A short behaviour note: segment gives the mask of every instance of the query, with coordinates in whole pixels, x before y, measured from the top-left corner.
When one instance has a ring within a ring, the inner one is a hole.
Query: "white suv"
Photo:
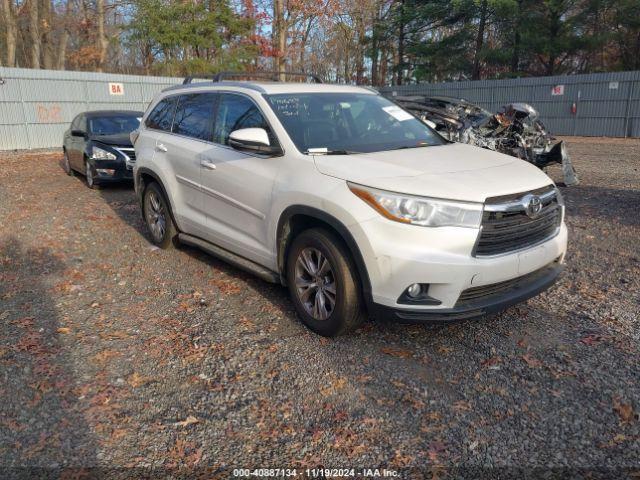
[[[415,117],[370,89],[331,84],[228,81],[192,82],[190,77],[184,84],[164,90],[151,102],[138,131],[132,134],[136,151],[135,186],[153,243],[165,248],[179,241],[201,248],[265,279],[287,285],[300,318],[313,331],[329,337],[355,328],[366,315],[409,322],[461,320],[497,311],[536,295],[554,283],[561,271],[567,243],[563,200],[550,178],[529,163],[488,150],[448,142]]]

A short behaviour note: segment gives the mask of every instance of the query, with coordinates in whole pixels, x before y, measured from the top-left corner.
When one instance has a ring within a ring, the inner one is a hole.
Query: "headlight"
[[[461,202],[413,196],[379,190],[355,184],[348,183],[350,190],[386,218],[398,222],[429,227],[436,227],[451,226],[471,228],[479,228],[481,222],[483,205],[479,203]]]
[[[95,146],[93,147],[92,148],[92,157],[93,159],[102,160],[116,160],[116,155],[110,152]]]

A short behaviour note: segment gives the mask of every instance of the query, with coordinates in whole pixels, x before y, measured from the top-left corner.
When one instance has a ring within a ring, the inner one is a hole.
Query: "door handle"
[[[201,166],[210,170],[214,170],[217,168],[215,164],[211,162],[204,160],[203,159],[200,163]]]
[[[162,145],[161,143],[156,145],[156,149],[157,151],[166,152],[168,151],[167,147],[163,144]]]

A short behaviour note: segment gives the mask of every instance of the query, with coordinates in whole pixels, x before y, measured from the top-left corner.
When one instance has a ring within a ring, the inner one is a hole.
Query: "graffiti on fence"
[[[63,121],[61,109],[60,105],[55,104],[48,106],[41,104],[37,104],[36,107],[37,121],[40,123],[62,123]]]

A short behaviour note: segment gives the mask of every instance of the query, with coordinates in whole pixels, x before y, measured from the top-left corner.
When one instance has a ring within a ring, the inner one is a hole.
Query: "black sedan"
[[[135,162],[135,151],[128,135],[138,127],[144,112],[117,110],[111,111],[94,111],[81,113],[74,118],[69,129],[64,133],[63,144],[64,157],[63,166],[68,175],[73,175],[77,172],[85,175],[87,184],[91,189],[96,185],[115,181],[132,180],[133,166]]]

